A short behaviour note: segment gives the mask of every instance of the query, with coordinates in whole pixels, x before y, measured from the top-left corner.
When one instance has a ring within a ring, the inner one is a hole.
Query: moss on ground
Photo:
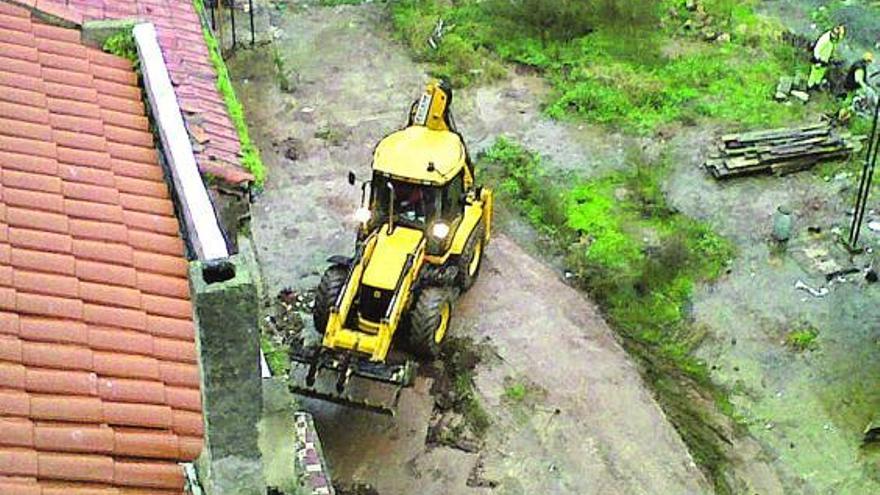
[[[205,22],[205,8],[202,0],[193,0],[202,25],[203,34],[209,53],[209,57],[215,69],[217,76],[217,81],[216,85],[226,104],[229,116],[237,132],[241,146],[242,166],[253,175],[256,185],[260,186],[264,183],[266,171],[258,149],[250,137],[242,105],[238,99],[230,79],[228,70],[222,55],[218,42]]]
[[[689,320],[687,310],[695,284],[712,281],[722,274],[734,254],[731,244],[713,232],[709,226],[673,211],[667,204],[660,185],[666,169],[663,163],[647,163],[638,156],[629,157],[630,170],[591,180],[574,180],[574,187],[562,188],[545,173],[540,157],[514,142],[501,138],[479,158],[487,182],[495,184],[502,200],[514,205],[539,230],[547,235],[566,256],[567,264],[580,283],[601,306],[608,320],[621,337],[627,349],[643,363],[647,380],[658,394],[658,399],[688,445],[696,460],[715,482],[718,493],[729,493],[724,476],[725,460],[723,441],[713,427],[712,413],[693,397],[695,393],[723,413],[733,414],[726,394],[711,383],[707,364],[692,355],[706,331]],[[515,397],[519,390],[511,390],[510,394]]]

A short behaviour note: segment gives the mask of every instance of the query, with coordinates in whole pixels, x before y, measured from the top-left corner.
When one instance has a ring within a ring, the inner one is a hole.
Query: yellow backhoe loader
[[[320,344],[292,350],[291,387],[295,393],[393,414],[402,388],[410,385],[415,366],[409,355],[428,360],[438,357],[450,323],[453,304],[460,293],[469,289],[477,279],[485,248],[490,239],[493,204],[493,191],[475,185],[474,169],[461,135],[457,131],[451,114],[452,90],[444,82],[432,82],[412,105],[406,127],[385,137],[374,150],[371,179],[361,185],[361,205],[354,214],[359,224],[354,257],[333,256],[317,289],[313,313],[316,331],[323,336]],[[358,181],[352,172],[347,179],[353,186]]]

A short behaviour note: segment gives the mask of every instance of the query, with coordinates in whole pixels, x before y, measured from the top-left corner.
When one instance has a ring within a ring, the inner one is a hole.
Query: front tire
[[[449,290],[437,287],[429,287],[424,289],[418,297],[409,313],[409,321],[408,344],[412,352],[423,358],[435,359],[439,354],[441,346],[449,327],[452,308],[452,297]]]
[[[481,223],[472,232],[463,252],[460,256],[458,268],[459,272],[459,285],[462,291],[465,292],[470,289],[477,280],[484,255],[485,241],[484,229]]]
[[[316,331],[321,335],[325,334],[330,312],[334,305],[348,278],[349,268],[343,265],[334,265],[327,268],[316,291],[315,300],[313,310],[313,315]]]

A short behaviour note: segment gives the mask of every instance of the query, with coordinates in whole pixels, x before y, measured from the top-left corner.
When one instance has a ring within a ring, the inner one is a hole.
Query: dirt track
[[[711,493],[709,486],[592,303],[561,281],[559,275],[500,232],[488,251],[480,281],[458,304],[452,333],[488,341],[499,358],[477,369],[476,388],[493,422],[484,448],[478,455],[443,447],[426,448],[425,439],[433,404],[424,379],[404,395],[397,419],[310,402],[305,405],[315,414],[337,482],[368,481],[384,495],[500,493],[505,494],[686,494]],[[280,92],[269,47],[239,54],[230,64],[254,134],[271,174],[264,193],[254,205],[253,232],[269,290],[313,288],[327,256],[351,251],[353,238],[348,224],[359,195],[346,184],[345,173],[352,168],[366,178],[371,148],[379,138],[402,123],[406,107],[425,80],[424,69],[408,60],[405,50],[388,39],[380,7],[370,5],[288,12],[275,21],[283,33],[276,43],[293,75],[293,93]],[[460,118],[466,138],[475,130],[472,147],[484,146],[501,132],[511,133],[566,163],[589,156],[580,131],[543,120],[537,115],[528,79],[522,79],[460,95]],[[538,399],[515,404],[501,399],[509,381],[526,384]],[[483,466],[482,479],[498,483],[494,489],[467,485],[478,463]],[[603,146],[616,149],[619,145],[611,140]]]

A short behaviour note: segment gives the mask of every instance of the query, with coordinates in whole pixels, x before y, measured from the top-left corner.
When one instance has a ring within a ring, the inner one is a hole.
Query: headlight
[[[449,226],[445,223],[441,222],[438,222],[433,225],[431,232],[433,237],[438,238],[436,239],[442,240],[446,238],[450,230]]]
[[[354,218],[359,222],[363,224],[367,224],[371,220],[372,216],[371,211],[367,208],[363,207],[359,207],[354,214]]]

